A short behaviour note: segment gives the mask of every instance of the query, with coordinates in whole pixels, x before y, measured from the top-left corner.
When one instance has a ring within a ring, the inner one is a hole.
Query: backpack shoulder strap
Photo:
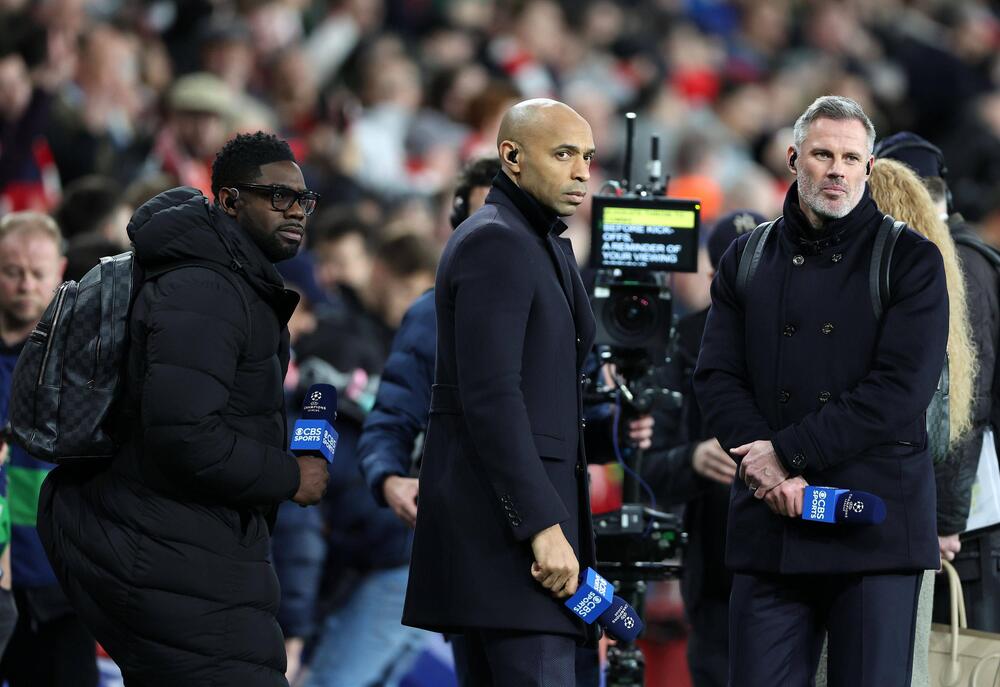
[[[146,271],[143,277],[143,282],[153,280],[169,272],[188,267],[199,267],[211,270],[224,277],[231,284],[238,294],[242,303],[248,326],[248,341],[252,339],[253,331],[253,320],[248,299],[243,287],[239,282],[240,280],[232,268],[227,269],[217,263],[205,260],[186,260],[168,265],[157,269]]]
[[[872,250],[869,271],[869,287],[872,306],[876,319],[880,320],[891,298],[890,285],[890,269],[892,256],[896,242],[906,225],[886,214],[877,231]]]
[[[961,245],[966,246],[975,250],[980,254],[997,269],[1000,270],[1000,253],[994,248],[986,243],[978,237],[964,232],[953,234],[954,243]]]
[[[777,219],[758,225],[752,232],[740,256],[736,280],[736,292],[739,299],[744,302],[747,288],[758,266],[768,237]]]

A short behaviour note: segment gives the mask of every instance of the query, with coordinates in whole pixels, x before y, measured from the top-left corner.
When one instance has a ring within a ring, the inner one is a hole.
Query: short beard
[[[818,186],[814,187],[807,181],[803,184],[803,179],[799,179],[799,196],[809,207],[816,216],[826,221],[840,219],[848,215],[857,205],[863,192],[863,185],[855,197],[848,196],[843,201],[827,201],[821,198]]]

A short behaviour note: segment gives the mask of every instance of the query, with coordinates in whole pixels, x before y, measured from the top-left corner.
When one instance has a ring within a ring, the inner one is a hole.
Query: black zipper
[[[41,387],[52,345],[52,344],[61,312],[67,288],[69,283],[60,286],[56,299],[56,305],[52,321],[52,328],[48,335],[45,350],[40,368],[36,385]]]

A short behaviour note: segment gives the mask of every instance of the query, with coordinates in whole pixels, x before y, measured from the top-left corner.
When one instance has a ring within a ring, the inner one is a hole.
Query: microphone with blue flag
[[[804,489],[804,496],[802,520],[832,524],[859,525],[877,525],[882,523],[886,516],[886,506],[882,499],[870,493],[852,490],[810,485]]]
[[[620,597],[614,595],[614,588],[609,581],[591,568],[587,568],[581,576],[578,591],[565,602],[566,607],[585,622],[591,624],[596,620],[610,637],[619,641],[634,641],[645,627],[634,608]]]
[[[337,389],[330,384],[314,384],[309,388],[304,400],[301,416],[295,423],[289,448],[293,454],[301,456],[307,455],[323,457],[332,464],[339,436],[332,424],[337,414]]]

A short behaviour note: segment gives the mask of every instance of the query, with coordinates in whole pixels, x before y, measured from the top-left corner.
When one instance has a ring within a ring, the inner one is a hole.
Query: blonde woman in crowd
[[[942,255],[949,299],[949,335],[947,347],[950,380],[949,395],[949,451],[955,451],[972,428],[973,420],[974,382],[977,367],[966,301],[966,289],[956,248],[947,225],[922,181],[910,167],[894,159],[876,159],[868,183],[871,196],[881,211],[903,222],[935,244]],[[934,585],[934,571],[927,571],[922,584],[918,609],[911,686],[918,687],[928,684],[927,659]],[[938,480],[938,493],[955,486],[952,480]]]

